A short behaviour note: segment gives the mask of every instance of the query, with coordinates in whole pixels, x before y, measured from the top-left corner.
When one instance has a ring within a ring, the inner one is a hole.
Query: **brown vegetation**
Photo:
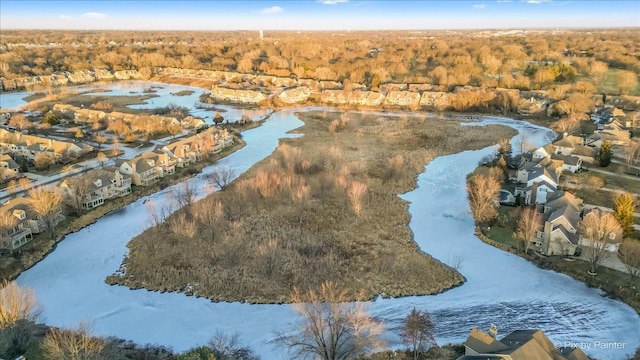
[[[597,89],[613,94],[637,91],[637,74],[640,70],[640,62],[634,54],[638,52],[640,41],[638,33],[632,29],[605,30],[528,31],[526,37],[519,34],[489,36],[484,32],[425,32],[419,38],[405,32],[344,33],[338,38],[321,33],[270,32],[265,40],[260,41],[255,32],[170,32],[40,31],[3,31],[7,48],[0,53],[0,76],[10,79],[24,76],[45,75],[55,72],[85,70],[88,62],[94,67],[114,71],[135,69],[145,77],[151,76],[153,68],[168,67],[231,71],[323,80],[347,80],[352,84],[363,84],[374,89],[389,82],[410,83],[429,83],[445,88],[468,85],[493,88],[550,89],[567,84],[582,84],[578,89]],[[145,42],[144,51],[132,51],[139,42]],[[614,72],[616,86],[609,86],[609,78]],[[197,79],[207,88],[212,83]],[[29,43],[45,46],[23,46]],[[323,54],[330,54],[329,62]],[[377,47],[383,50],[372,53]]]
[[[244,300],[252,302],[285,302],[293,288],[316,289],[327,280],[339,283],[347,289],[362,289],[368,299],[379,293],[395,296],[438,292],[457,284],[463,279],[456,272],[421,252],[411,238],[406,203],[395,195],[414,189],[417,174],[422,172],[427,161],[435,156],[487,146],[501,138],[513,135],[513,130],[503,127],[461,127],[453,121],[409,117],[402,121],[375,115],[350,114],[349,126],[337,133],[330,133],[327,124],[342,117],[340,113],[311,112],[299,114],[305,123],[303,137],[284,141],[272,155],[255,166],[228,187],[170,216],[167,222],[150,229],[129,242],[130,253],[125,261],[126,273],[109,277],[107,282],[158,290],[182,291],[216,300]],[[190,227],[193,220],[199,229],[190,237],[182,236],[179,224]],[[392,177],[388,176],[390,166],[394,172]],[[182,216],[187,212],[194,216]]]

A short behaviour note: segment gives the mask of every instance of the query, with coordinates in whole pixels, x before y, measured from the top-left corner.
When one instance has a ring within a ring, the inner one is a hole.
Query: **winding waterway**
[[[564,275],[541,269],[518,257],[485,244],[475,237],[466,197],[465,175],[474,169],[481,158],[493,150],[489,147],[478,151],[467,151],[434,159],[418,178],[418,188],[401,196],[410,202],[411,229],[421,249],[446,263],[457,256],[463,260],[460,270],[468,280],[464,285],[438,295],[375,300],[370,307],[372,314],[385,322],[388,329],[386,338],[391,346],[400,346],[398,330],[404,317],[413,307],[431,312],[436,325],[436,338],[440,344],[463,342],[472,327],[486,328],[496,323],[502,336],[514,329],[541,328],[559,345],[582,344],[587,354],[603,359],[624,359],[640,345],[640,317],[624,303],[603,297],[601,293]],[[284,350],[274,345],[275,332],[289,329],[296,316],[289,305],[253,305],[238,303],[216,303],[175,293],[160,293],[105,285],[104,278],[117,270],[127,251],[126,243],[149,225],[143,198],[103,218],[86,228],[65,238],[48,257],[18,278],[18,283],[33,288],[44,307],[47,324],[58,326],[74,326],[81,320],[92,321],[96,334],[117,336],[139,342],[170,346],[179,351],[203,344],[219,329],[228,333],[235,332],[264,359],[282,359]],[[270,154],[286,132],[302,125],[290,110],[276,112],[261,127],[242,133],[248,145],[204,170],[205,174],[220,166],[231,166],[240,173]],[[489,118],[475,125],[498,123],[514,127],[538,146],[549,142],[549,130],[507,119]],[[168,201],[170,188],[147,197],[158,206]],[[622,349],[594,348],[597,343],[616,342],[623,345]],[[189,180],[206,195],[202,174]]]

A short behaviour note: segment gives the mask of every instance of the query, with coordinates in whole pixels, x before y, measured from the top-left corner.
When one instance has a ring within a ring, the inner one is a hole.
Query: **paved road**
[[[624,174],[619,174],[612,172],[593,167],[591,168],[584,168],[586,169],[590,172],[595,172],[607,175],[620,177],[636,181],[640,181],[640,177]]]

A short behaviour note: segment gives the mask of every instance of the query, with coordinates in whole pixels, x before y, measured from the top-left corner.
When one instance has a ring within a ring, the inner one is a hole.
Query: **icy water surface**
[[[502,336],[514,329],[541,328],[559,345],[582,343],[587,354],[603,359],[624,359],[640,345],[640,317],[627,305],[604,297],[598,292],[564,275],[540,269],[519,257],[484,244],[473,235],[474,226],[466,200],[465,177],[492,148],[435,158],[419,177],[418,188],[401,196],[411,202],[409,210],[412,216],[410,226],[421,249],[445,263],[458,256],[463,259],[461,271],[468,281],[463,285],[439,295],[377,300],[371,303],[371,313],[385,322],[389,330],[385,336],[391,346],[400,346],[398,330],[404,317],[413,307],[430,312],[435,319],[438,343],[463,342],[472,327],[486,328],[496,323]],[[159,293],[106,285],[103,280],[118,269],[125,254],[128,241],[149,226],[144,200],[149,199],[159,206],[168,201],[170,188],[133,203],[103,218],[79,232],[67,236],[48,257],[18,278],[19,284],[31,286],[44,306],[47,323],[56,326],[74,326],[81,320],[92,320],[97,335],[112,335],[142,343],[162,344],[180,351],[203,344],[219,329],[229,333],[235,332],[264,359],[281,359],[286,356],[274,343],[274,332],[288,329],[296,317],[289,305],[252,305],[237,303],[217,303],[173,293]],[[243,133],[247,146],[206,169],[205,174],[220,166],[230,166],[240,173],[270,154],[286,132],[303,124],[289,110],[276,113],[260,127]],[[501,118],[488,118],[482,123],[503,123],[526,133],[529,140],[540,146],[549,141],[550,131],[524,123]],[[189,180],[205,195],[207,190],[201,174]],[[615,350],[593,347],[606,342],[622,343],[624,348]]]

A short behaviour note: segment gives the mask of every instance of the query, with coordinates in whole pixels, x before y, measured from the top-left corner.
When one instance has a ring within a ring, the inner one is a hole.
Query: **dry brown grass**
[[[181,216],[186,210],[177,211],[165,224],[149,229],[129,243],[130,252],[126,264],[126,273],[109,277],[108,282],[156,290],[183,291],[215,300],[261,302],[285,302],[294,287],[304,290],[317,288],[326,281],[332,281],[354,293],[362,291],[368,299],[380,293],[395,296],[438,293],[464,281],[457,272],[420,251],[407,225],[410,219],[406,203],[396,195],[415,188],[417,176],[429,160],[437,156],[487,146],[516,133],[505,127],[460,127],[457,121],[408,117],[401,123],[395,118],[363,114],[350,114],[348,125],[339,132],[330,132],[328,124],[342,117],[340,113],[309,112],[297,115],[306,123],[299,131],[306,135],[300,138],[284,140],[274,153],[244,174],[226,190],[217,192],[193,205],[191,218]],[[185,219],[195,221],[199,228],[192,237],[180,235],[174,223]],[[352,200],[358,200],[355,208]]]

